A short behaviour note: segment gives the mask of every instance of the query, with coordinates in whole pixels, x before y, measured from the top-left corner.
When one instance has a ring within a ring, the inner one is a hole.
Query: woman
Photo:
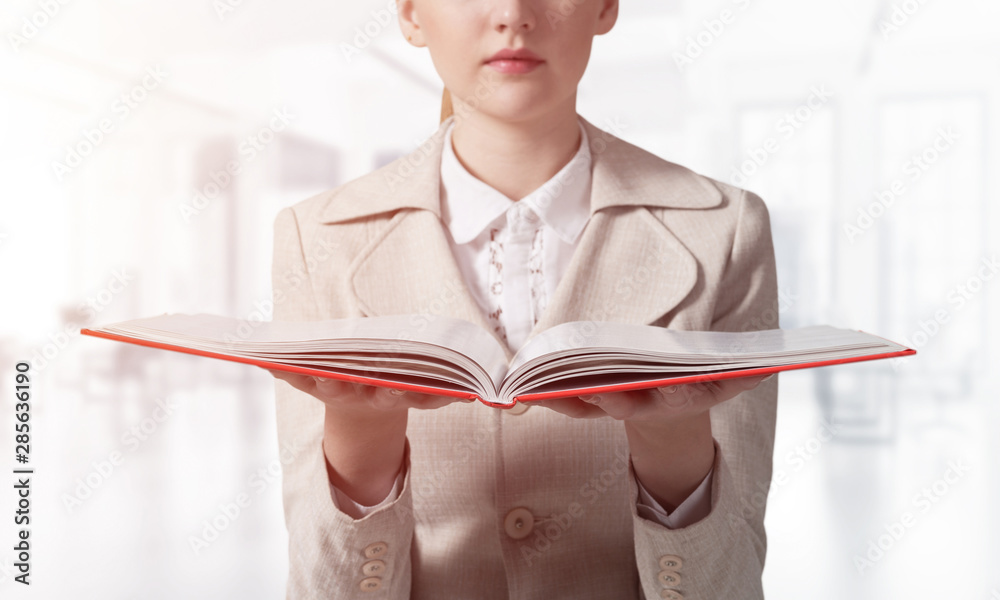
[[[511,355],[526,339],[558,322],[606,319],[684,329],[735,331],[777,327],[777,289],[767,209],[757,196],[669,163],[595,126],[575,112],[576,88],[588,62],[593,36],[610,32],[619,11],[616,0],[398,0],[399,23],[411,44],[427,47],[446,88],[441,126],[420,148],[365,176],[280,211],[275,221],[274,286],[275,320],[308,320],[411,313],[414,331],[439,314],[467,319],[494,333]],[[561,398],[505,410],[454,400],[275,372],[279,443],[288,452],[282,484],[291,562],[288,597],[478,598],[760,598],[765,551],[764,510],[771,473],[777,382],[752,378],[585,398]]]

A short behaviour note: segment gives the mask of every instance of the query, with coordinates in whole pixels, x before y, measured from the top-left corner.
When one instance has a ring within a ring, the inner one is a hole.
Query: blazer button
[[[663,555],[659,561],[659,566],[664,570],[680,571],[683,565],[683,561],[679,556],[673,555]]]
[[[681,579],[680,574],[673,571],[666,570],[658,572],[657,578],[664,587],[675,587],[680,585]]]
[[[367,576],[381,575],[386,570],[386,564],[384,561],[375,559],[367,562],[362,565],[362,573]]]
[[[511,510],[506,516],[504,522],[504,529],[508,536],[514,539],[522,539],[528,536],[532,531],[534,520],[532,513],[526,508],[522,507],[518,507]]]
[[[674,590],[665,589],[660,592],[661,598],[668,600],[682,600],[685,598],[681,593]]]
[[[388,547],[385,542],[377,542],[367,546],[363,551],[363,555],[367,558],[372,559],[382,557],[387,551]]]
[[[376,591],[380,589],[382,585],[382,580],[377,577],[370,577],[363,579],[360,583],[360,588],[362,591],[369,592]]]
[[[507,414],[514,415],[518,415],[522,414],[530,408],[529,404],[522,402],[516,402],[512,407],[508,409],[504,409]]]

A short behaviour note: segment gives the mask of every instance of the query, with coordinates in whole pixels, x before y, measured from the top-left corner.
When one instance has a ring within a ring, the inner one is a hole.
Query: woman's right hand
[[[454,402],[471,402],[475,401],[460,398],[400,390],[383,387],[299,374],[283,371],[266,369],[276,378],[287,382],[295,388],[320,400],[332,411],[346,413],[374,413],[378,411],[389,413],[404,411],[409,408],[422,409],[431,409],[440,408]]]
[[[275,377],[316,398],[325,404],[323,451],[326,458],[328,480],[340,491],[356,502],[366,506],[373,506],[387,497],[403,464],[408,408],[427,409],[439,408],[463,399],[452,397],[426,394],[267,369]]]

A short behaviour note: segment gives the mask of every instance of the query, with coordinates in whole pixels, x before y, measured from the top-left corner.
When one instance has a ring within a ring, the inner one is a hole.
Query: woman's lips
[[[527,73],[533,70],[545,61],[524,59],[513,59],[508,58],[504,59],[498,59],[486,62],[488,65],[498,71],[504,73],[516,74]]]

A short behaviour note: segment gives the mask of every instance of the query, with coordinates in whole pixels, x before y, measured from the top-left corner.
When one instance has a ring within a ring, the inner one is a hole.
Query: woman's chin
[[[551,97],[546,97],[545,94],[499,93],[497,95],[486,98],[480,103],[469,107],[468,114],[479,113],[488,115],[496,119],[512,122],[527,121],[545,117],[550,114],[559,107],[551,102]],[[454,113],[459,113],[458,106]]]

